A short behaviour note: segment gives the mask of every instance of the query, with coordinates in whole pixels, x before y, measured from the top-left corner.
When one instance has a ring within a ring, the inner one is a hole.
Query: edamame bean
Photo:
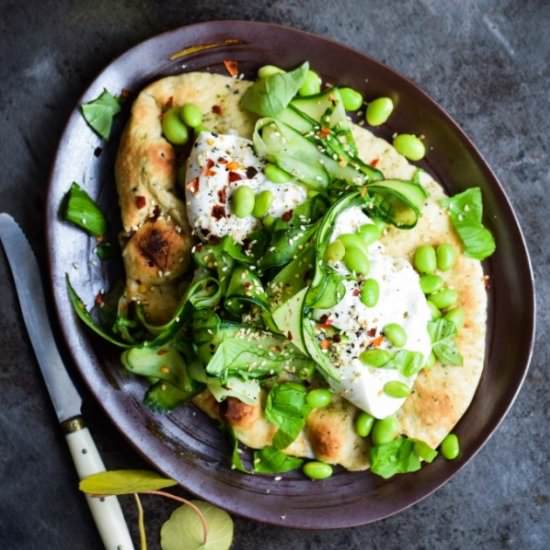
[[[380,238],[381,232],[378,226],[372,223],[362,225],[359,229],[358,234],[367,246],[371,244]]]
[[[334,262],[339,261],[343,259],[346,251],[344,244],[338,239],[328,245],[325,254],[325,258],[327,261]]]
[[[265,166],[264,173],[267,179],[275,183],[284,183],[289,181],[293,178],[291,175],[274,164],[269,163]]]
[[[395,439],[398,435],[399,427],[397,421],[393,416],[390,416],[376,421],[373,427],[371,436],[372,440],[375,445],[380,445],[388,443]]]
[[[262,220],[262,225],[263,223],[264,227],[269,228],[272,226],[275,221],[275,219],[273,216],[269,215],[265,216],[264,216]]]
[[[430,352],[425,361],[423,369],[424,368],[428,369],[432,367],[433,367],[436,361],[436,358],[433,352]]]
[[[362,105],[363,101],[363,97],[361,93],[349,87],[339,88],[340,97],[341,97],[344,108],[347,111],[357,111]]]
[[[332,399],[332,392],[328,389],[322,388],[318,388],[312,390],[308,392],[306,399],[309,406],[313,408],[323,408],[327,406],[331,403]]]
[[[260,79],[264,79],[269,77],[275,74],[282,73],[286,72],[285,71],[276,66],[272,65],[266,65],[261,67],[258,71],[258,76]]]
[[[173,108],[165,112],[162,118],[162,132],[168,141],[175,145],[183,145],[189,140],[189,132],[187,128],[180,118],[179,113],[179,108]]]
[[[432,274],[436,271],[437,265],[436,255],[434,247],[430,245],[420,245],[416,250],[414,256],[413,261],[415,268],[419,273],[424,274]]]
[[[388,97],[381,97],[370,102],[367,107],[366,114],[366,121],[371,126],[379,126],[385,123],[393,112],[394,106],[392,99]]]
[[[446,243],[444,243],[437,246],[436,250],[437,262],[438,269],[442,271],[446,271],[450,270],[453,266],[455,262],[456,258],[456,252],[453,246]]]
[[[453,307],[457,302],[458,298],[458,294],[456,290],[448,288],[443,288],[430,296],[430,300],[434,305],[440,309],[447,309]]]
[[[444,318],[454,323],[458,331],[463,327],[464,323],[464,311],[461,307],[456,307],[451,309],[445,313]]]
[[[264,190],[259,193],[255,196],[255,201],[253,211],[253,215],[258,218],[265,216],[268,212],[273,200],[273,196],[272,192],[268,190]]]
[[[331,477],[333,472],[332,467],[328,464],[322,462],[316,461],[311,461],[306,463],[303,467],[303,471],[305,475],[311,479],[316,480],[322,480]]]
[[[192,103],[187,103],[182,106],[180,113],[180,116],[184,123],[188,126],[192,128],[199,128],[202,123],[202,113],[198,106]]]
[[[423,356],[420,352],[415,352],[410,355],[410,359],[409,359],[402,368],[403,375],[408,377],[412,376],[418,373],[422,369],[423,365]]]
[[[422,290],[424,294],[431,294],[435,292],[440,289],[443,285],[443,279],[437,275],[429,274],[420,276],[420,285]]]
[[[356,247],[361,249],[366,253],[365,242],[358,233],[346,233],[339,236],[338,239],[343,243],[346,248],[351,247]]]
[[[362,284],[361,288],[360,299],[363,304],[368,307],[374,307],[378,303],[380,290],[379,288],[379,284],[376,280],[372,278],[367,278]]]
[[[367,256],[364,251],[360,248],[356,246],[346,246],[345,254],[343,260],[347,268],[351,271],[359,274],[366,275],[370,268],[370,262]]]
[[[393,143],[396,150],[402,155],[408,159],[414,161],[420,161],[425,155],[426,151],[424,143],[416,136],[412,134],[399,134],[394,138]]]
[[[405,331],[402,326],[397,323],[390,323],[385,325],[382,332],[387,339],[396,347],[402,347],[406,344],[407,340],[407,336]]]
[[[375,367],[380,367],[387,363],[391,358],[392,354],[388,350],[378,349],[370,349],[363,352],[358,356],[361,362],[367,365]]]
[[[460,452],[460,446],[458,437],[454,434],[451,433],[445,437],[441,444],[440,449],[442,456],[448,460],[454,460],[459,456]]]
[[[388,382],[384,385],[383,390],[385,394],[395,398],[403,398],[407,397],[410,393],[410,389],[405,383],[395,380],[397,381],[392,381]]]
[[[231,201],[232,211],[238,218],[243,218],[252,214],[254,208],[255,198],[254,191],[249,187],[245,185],[241,185],[231,194]]]
[[[437,456],[437,451],[424,442],[419,440],[415,440],[414,446],[415,452],[420,459],[426,462],[431,463]]]
[[[357,417],[355,421],[355,431],[358,436],[363,437],[367,437],[370,433],[374,424],[374,418],[369,414],[365,412],[361,412]]]
[[[308,70],[305,77],[304,81],[301,87],[298,92],[300,96],[307,96],[314,95],[320,93],[321,89],[321,85],[322,81],[319,75],[314,71]]]
[[[427,303],[432,315],[432,320],[440,318],[442,314],[441,313],[439,309],[429,300],[427,300]]]

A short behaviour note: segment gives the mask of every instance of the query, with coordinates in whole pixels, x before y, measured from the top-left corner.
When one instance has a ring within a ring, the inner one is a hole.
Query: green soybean
[[[366,114],[366,121],[371,126],[379,126],[383,124],[387,121],[394,109],[394,104],[391,98],[387,97],[381,97],[370,102],[367,107]]]
[[[427,303],[432,315],[432,320],[440,318],[442,314],[441,314],[440,310],[436,307],[434,303],[427,299]]]
[[[402,326],[396,323],[390,323],[385,325],[382,332],[387,339],[396,347],[402,347],[406,344],[407,340],[407,336],[405,331]]]
[[[276,165],[269,163],[264,167],[264,173],[267,179],[275,183],[284,183],[290,181],[293,177],[288,173],[281,169]]]
[[[437,246],[436,250],[437,262],[438,269],[442,271],[446,271],[450,270],[453,266],[455,262],[456,258],[456,252],[453,246],[446,243],[444,243]]]
[[[425,156],[426,152],[424,143],[416,136],[412,134],[399,134],[394,138],[393,143],[396,150],[402,155],[408,159],[414,161],[419,161]]]
[[[359,355],[359,359],[360,359],[362,363],[375,367],[381,367],[385,364],[391,359],[392,355],[388,350],[378,349],[371,349],[363,352]]]
[[[178,108],[173,108],[164,113],[162,120],[162,132],[168,141],[175,145],[183,145],[189,140],[189,132],[187,128],[180,118]]]
[[[329,389],[322,388],[318,388],[312,390],[308,392],[306,399],[309,406],[313,408],[322,408],[326,407],[331,403],[333,394]]]
[[[360,294],[360,299],[363,304],[368,307],[375,307],[379,300],[379,295],[380,291],[379,284],[376,280],[372,278],[367,278],[362,284]]]
[[[231,201],[232,211],[237,217],[242,218],[246,217],[252,214],[254,208],[255,200],[254,191],[249,187],[245,185],[241,185],[235,190],[231,196]]]
[[[269,215],[263,217],[262,222],[263,226],[267,228],[270,228],[273,224],[275,222],[275,218],[273,216]]]
[[[365,242],[358,233],[346,233],[339,236],[338,239],[343,243],[346,248],[351,247],[355,247],[363,249],[366,253]]]
[[[305,77],[304,81],[301,87],[298,92],[300,96],[307,96],[314,95],[320,93],[321,89],[321,85],[322,81],[319,75],[314,71],[308,70]]]
[[[346,111],[356,111],[362,106],[363,102],[363,97],[361,93],[349,87],[338,88],[342,102]]]
[[[418,352],[413,352],[408,362],[402,367],[402,371],[403,375],[409,377],[414,375],[418,373],[423,367],[423,359],[424,359],[422,354]]]
[[[453,307],[457,302],[458,298],[458,294],[456,290],[448,288],[443,288],[430,296],[430,300],[434,305],[440,309],[447,309]]]
[[[431,463],[437,456],[438,452],[423,441],[417,440],[414,443],[414,448],[415,452],[420,459],[426,462]]]
[[[399,427],[396,419],[392,416],[375,421],[371,435],[372,440],[375,445],[380,445],[388,443],[395,439],[397,436],[399,431]]]
[[[361,437],[367,437],[371,432],[372,428],[374,424],[374,418],[369,414],[365,412],[361,412],[357,417],[354,425],[356,434]]]
[[[342,241],[338,239],[328,245],[325,254],[325,260],[333,262],[339,261],[343,259],[346,251],[346,249]]]
[[[425,274],[420,277],[420,285],[422,290],[424,294],[431,294],[435,292],[440,289],[443,285],[443,280],[440,276],[431,274]]]
[[[333,472],[332,467],[328,464],[321,462],[315,461],[311,461],[306,463],[303,467],[303,471],[305,475],[311,479],[316,480],[322,480],[331,477]]]
[[[188,127],[195,128],[199,128],[202,123],[202,113],[199,107],[192,103],[187,103],[182,106],[180,113],[180,116],[183,121]]]
[[[276,66],[272,65],[263,65],[258,71],[258,76],[260,79],[264,79],[269,77],[275,74],[282,73],[286,72],[285,71]]]
[[[448,460],[454,460],[459,456],[460,452],[460,447],[459,440],[457,435],[451,433],[445,437],[441,444],[440,449],[442,456]]]
[[[423,368],[429,369],[430,368],[434,366],[436,361],[436,358],[433,352],[430,352],[425,361],[424,364]]]
[[[268,190],[264,190],[259,193],[255,196],[255,201],[253,211],[253,215],[258,218],[265,216],[268,212],[273,200],[273,196],[272,192]]]
[[[343,259],[344,263],[349,270],[356,273],[360,274],[365,275],[369,272],[370,267],[370,263],[368,258],[366,254],[360,247],[354,246],[346,246],[345,254]]]
[[[436,253],[434,247],[430,245],[421,245],[416,249],[413,260],[414,265],[417,271],[422,274],[433,274],[436,270],[437,266]]]
[[[398,381],[390,381],[385,384],[383,388],[384,393],[392,397],[397,398],[403,398],[407,397],[410,393],[410,388],[404,382]]]
[[[444,318],[454,323],[458,331],[463,327],[465,314],[463,309],[459,307],[456,307],[449,310],[445,313]]]
[[[366,245],[370,245],[379,239],[381,235],[381,231],[378,226],[372,223],[362,225],[359,229],[358,234],[365,243]]]

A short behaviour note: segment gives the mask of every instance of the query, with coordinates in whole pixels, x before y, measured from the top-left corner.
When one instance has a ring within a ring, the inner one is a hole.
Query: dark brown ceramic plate
[[[430,149],[425,166],[452,194],[474,184],[483,188],[487,222],[497,240],[497,252],[485,266],[491,282],[486,366],[474,400],[457,427],[463,451],[460,459],[451,463],[440,459],[416,473],[384,481],[368,473],[337,472],[330,480],[312,483],[296,472],[279,481],[269,477],[243,475],[228,468],[229,445],[213,423],[189,405],[165,416],[154,414],[141,403],[145,385],[119,367],[118,351],[101,344],[73,315],[66,295],[65,276],[66,272],[87,304],[92,304],[97,291],[108,287],[116,277],[116,267],[107,269],[96,260],[92,241],[82,232],[59,220],[58,207],[72,180],[80,182],[108,213],[115,234],[119,220],[113,178],[113,161],[120,132],[128,112],[120,114],[114,134],[108,145],[101,144],[75,108],[62,137],[52,173],[47,206],[47,234],[53,292],[64,336],[80,373],[117,427],[153,465],[192,492],[236,514],[279,525],[307,528],[333,528],[366,524],[398,512],[430,494],[458,471],[480,448],[505,416],[525,377],[532,348],[534,329],[534,301],[533,278],[527,251],[518,223],[500,183],[458,125],[433,101],[408,80],[361,53],[331,41],[296,30],[262,23],[228,21],[203,23],[168,32],[136,46],[110,64],[89,87],[80,101],[87,101],[97,96],[104,87],[117,94],[124,89],[136,92],[148,82],[166,75],[197,69],[223,72],[223,59],[237,60],[242,71],[251,77],[258,67],[268,62],[290,68],[307,59],[326,81],[354,87],[365,92],[367,98],[389,94],[397,105],[396,112],[381,133],[386,138],[396,130],[424,134]],[[197,44],[219,45],[172,61],[173,53]],[[94,156],[97,146],[105,147],[101,155]]]

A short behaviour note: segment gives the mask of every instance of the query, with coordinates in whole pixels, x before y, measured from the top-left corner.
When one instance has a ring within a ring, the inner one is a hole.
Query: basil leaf
[[[208,377],[207,386],[209,390],[217,401],[220,402],[224,400],[228,397],[234,397],[247,404],[255,404],[258,402],[260,393],[260,386],[257,380],[245,380],[235,377],[230,377],[224,382],[217,378]]]
[[[112,470],[97,473],[89,476],[80,481],[79,488],[84,493],[95,495],[121,495],[156,490],[177,485],[176,481],[172,479],[163,477],[153,471],[143,470]]]
[[[267,78],[257,80],[245,93],[240,101],[240,106],[244,109],[265,117],[274,117],[286,107],[297,93],[304,81],[309,67],[309,62],[304,62],[301,66],[289,72],[275,74]]]
[[[496,247],[493,235],[482,223],[483,208],[481,191],[479,187],[474,187],[467,190],[448,199],[443,199],[442,204],[448,211],[452,224],[463,244],[465,255],[481,261],[490,256],[494,252]]]
[[[385,479],[387,479],[397,474],[400,474],[417,471],[421,468],[421,461],[415,451],[415,447],[413,441],[404,437],[399,437],[389,443],[371,447],[370,451],[371,467],[371,472]]]
[[[277,473],[282,473],[297,469],[301,467],[303,463],[303,460],[299,458],[286,455],[281,451],[273,447],[266,447],[254,453],[254,472],[268,474]]]
[[[90,102],[81,105],[81,112],[88,125],[101,137],[106,140],[109,138],[112,126],[114,116],[119,113],[121,108],[119,100],[111,94],[105,88],[99,96]]]
[[[268,421],[276,425],[278,429],[273,439],[272,445],[277,449],[283,449],[287,447],[295,440],[305,424],[306,417],[309,411],[306,399],[307,392],[303,385],[290,382],[276,385],[272,388],[267,398],[265,410],[265,415]]]
[[[456,325],[451,321],[441,318],[428,322],[428,332],[432,341],[432,350],[434,354],[443,366],[449,365],[452,366],[463,366],[463,358],[458,349],[455,339],[457,332]]]
[[[107,229],[107,223],[104,215],[90,196],[75,182],[73,182],[65,198],[65,203],[62,209],[62,215],[64,219],[83,229],[91,235],[97,237],[102,237],[105,233]]]

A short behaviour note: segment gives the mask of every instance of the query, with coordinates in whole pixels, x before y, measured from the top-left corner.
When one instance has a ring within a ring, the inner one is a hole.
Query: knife
[[[23,317],[35,355],[60,424],[64,432],[78,475],[80,479],[105,470],[104,465],[91,435],[81,415],[82,400],[70,378],[63,363],[54,339],[48,317],[38,263],[28,241],[20,227],[11,216],[5,213],[0,213],[0,236],[13,277]],[[97,498],[86,495],[87,501],[106,550],[133,550],[134,548],[118,499],[114,496]]]

